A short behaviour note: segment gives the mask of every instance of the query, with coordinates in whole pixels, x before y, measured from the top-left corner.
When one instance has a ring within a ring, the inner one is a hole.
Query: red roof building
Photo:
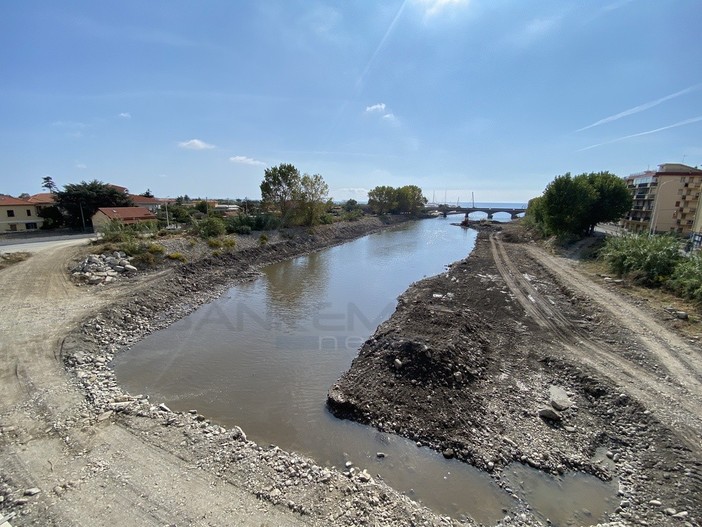
[[[95,230],[99,230],[100,227],[115,220],[119,221],[124,224],[135,224],[145,222],[156,221],[158,216],[144,207],[104,207],[99,209],[92,217],[93,226]]]

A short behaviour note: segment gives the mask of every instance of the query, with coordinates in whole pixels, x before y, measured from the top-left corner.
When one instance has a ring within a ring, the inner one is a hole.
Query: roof
[[[163,202],[159,199],[154,197],[148,197],[139,195],[129,194],[130,199],[135,203],[140,203],[155,204],[159,205]]]
[[[125,187],[108,183],[107,186],[115,189],[123,193],[128,193],[128,189]]]
[[[97,210],[111,219],[115,219],[123,221],[146,220],[153,220],[158,219],[156,215],[144,207],[104,207]]]
[[[678,163],[666,163],[659,165],[658,174],[666,173],[683,174],[702,174],[702,170],[698,169],[698,168]]]
[[[0,195],[0,206],[20,206],[35,205],[27,200],[11,197],[13,196]]]
[[[55,203],[55,195],[52,193],[39,193],[31,196],[28,200],[30,203],[37,204],[51,204]]]

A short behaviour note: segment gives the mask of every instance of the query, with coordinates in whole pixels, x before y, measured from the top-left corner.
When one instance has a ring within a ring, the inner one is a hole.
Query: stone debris
[[[138,271],[137,267],[132,264],[132,257],[127,257],[125,252],[115,251],[111,253],[99,254],[90,254],[71,270],[71,276],[76,282],[92,285],[97,285],[106,284],[115,281],[118,277],[125,276],[132,276]]]

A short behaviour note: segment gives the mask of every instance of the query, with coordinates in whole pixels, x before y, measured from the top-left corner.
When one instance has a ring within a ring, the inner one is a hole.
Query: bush
[[[179,261],[183,263],[187,261],[185,257],[182,253],[178,252],[173,252],[175,253],[170,253],[166,255],[166,258]]]
[[[234,239],[230,238],[225,238],[222,242],[222,247],[227,250],[232,250],[234,249],[236,245],[236,241]]]
[[[600,256],[608,265],[613,272],[620,276],[627,276],[644,285],[659,286],[671,276],[681,258],[678,241],[670,236],[652,236],[636,234],[617,237],[608,237],[602,250]]]
[[[233,232],[237,234],[244,235],[250,235],[252,231],[252,230],[251,226],[247,225],[240,225],[235,228]]]
[[[223,243],[221,239],[213,238],[211,238],[207,240],[207,244],[210,248],[217,249],[222,247]]]
[[[259,238],[259,243],[262,247],[264,245],[268,242],[268,237],[266,234],[262,233]]]
[[[226,230],[226,226],[224,222],[220,217],[212,216],[203,219],[195,224],[195,231],[203,238],[213,238],[225,234]]]
[[[679,262],[666,286],[679,296],[695,301],[697,303],[702,304],[702,254],[698,252]]]
[[[156,255],[163,255],[165,252],[165,247],[161,245],[153,243],[152,243],[148,245],[147,250],[150,253]]]

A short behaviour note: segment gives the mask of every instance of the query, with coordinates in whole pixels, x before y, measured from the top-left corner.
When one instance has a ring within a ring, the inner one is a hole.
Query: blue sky
[[[670,161],[702,166],[702,3],[698,0],[538,0],[365,0],[147,1],[5,1],[0,5],[0,194],[40,193],[42,176],[50,175],[58,185],[94,179],[126,186],[135,194],[150,189],[158,196],[259,197],[264,168],[284,162],[325,178],[335,199],[365,199],[367,190],[378,185],[418,184],[428,197],[496,202],[523,202],[539,194],[557,174],[608,170],[622,176]]]

